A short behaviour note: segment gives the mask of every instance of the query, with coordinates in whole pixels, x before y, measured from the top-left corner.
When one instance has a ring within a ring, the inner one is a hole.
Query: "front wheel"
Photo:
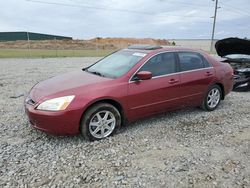
[[[222,92],[220,86],[216,85],[214,85],[210,87],[203,100],[202,106],[202,110],[203,109],[207,111],[211,111],[215,110],[218,106],[221,100],[222,96]]]
[[[94,105],[88,109],[83,118],[81,122],[81,127],[80,127],[82,135],[86,138],[91,141],[98,140],[105,138],[113,134],[118,127],[120,127],[121,123],[121,116],[119,112],[113,105],[106,103],[99,103]]]

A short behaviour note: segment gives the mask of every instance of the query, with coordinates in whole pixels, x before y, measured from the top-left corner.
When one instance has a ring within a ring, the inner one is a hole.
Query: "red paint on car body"
[[[34,101],[34,105],[30,105],[29,103],[25,103],[26,112],[31,123],[35,128],[52,134],[61,135],[71,135],[78,134],[81,119],[87,109],[93,104],[100,101],[107,101],[119,105],[123,118],[129,121],[134,121],[140,118],[149,116],[154,114],[190,106],[197,106],[201,104],[204,96],[211,85],[218,84],[222,86],[224,91],[225,96],[231,91],[233,83],[232,78],[232,68],[225,63],[221,63],[214,58],[204,52],[195,50],[173,47],[175,48],[165,48],[153,50],[133,50],[136,52],[147,54],[126,73],[120,77],[114,79],[103,77],[86,72],[82,70],[65,74],[48,79],[39,83],[32,88],[28,97]],[[156,77],[146,80],[132,81],[131,79],[143,64],[156,55],[165,52],[195,52],[201,54],[212,66],[203,69],[179,72],[172,74]],[[70,95],[75,95],[75,97],[68,107],[64,110],[55,112],[38,110],[35,108],[40,104],[46,100]]]

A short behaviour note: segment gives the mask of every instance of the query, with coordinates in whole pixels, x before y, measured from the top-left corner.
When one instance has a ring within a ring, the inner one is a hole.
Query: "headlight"
[[[245,84],[241,84],[236,87],[244,87],[248,86],[248,83],[243,83]]]
[[[67,96],[51,99],[45,101],[38,105],[36,109],[38,110],[55,111],[65,110],[74,98],[75,96],[73,95],[71,96]]]

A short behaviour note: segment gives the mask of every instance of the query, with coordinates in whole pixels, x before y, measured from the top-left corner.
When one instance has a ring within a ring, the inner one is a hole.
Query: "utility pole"
[[[30,45],[30,41],[29,32],[27,30],[27,34],[28,46],[29,57],[31,57],[31,53],[30,48],[31,48]]]
[[[213,49],[214,37],[215,30],[216,20],[217,14],[218,4],[218,0],[215,0],[215,9],[213,19],[214,17],[213,26],[212,35],[211,42],[210,51],[211,53]]]
[[[57,40],[55,36],[54,39],[55,45],[56,57],[58,57],[58,53]]]

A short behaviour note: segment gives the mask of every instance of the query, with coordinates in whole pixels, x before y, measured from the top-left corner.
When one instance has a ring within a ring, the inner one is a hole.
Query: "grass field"
[[[54,50],[34,49],[30,49],[32,50],[24,49],[0,49],[0,58],[39,58],[58,57],[101,57],[106,55],[114,51],[115,50]]]
[[[0,58],[44,58],[63,57],[102,57],[107,55],[115,51],[116,50],[101,50],[103,49],[97,50],[53,50],[35,49],[31,49],[30,51],[27,49],[0,49]],[[217,53],[213,52],[209,54],[215,54]]]

